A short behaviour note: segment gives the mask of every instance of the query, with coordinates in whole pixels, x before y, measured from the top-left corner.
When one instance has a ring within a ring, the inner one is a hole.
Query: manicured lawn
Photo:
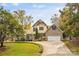
[[[62,41],[66,44],[73,54],[79,55],[79,45],[77,45],[71,42],[71,41],[66,40]]]
[[[31,56],[34,55],[32,56],[37,55],[41,55],[42,51],[43,50],[41,45],[34,43],[5,43],[4,45],[7,47],[0,48],[0,55],[3,56]]]

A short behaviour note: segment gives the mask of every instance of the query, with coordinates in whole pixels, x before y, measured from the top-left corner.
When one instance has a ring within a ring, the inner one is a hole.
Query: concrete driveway
[[[72,55],[72,53],[66,45],[61,41],[50,41],[52,42],[48,41],[43,41],[39,42],[35,42],[41,44],[42,45],[44,50],[43,51],[42,56],[49,56],[60,55],[58,56],[62,55],[60,56],[64,55],[66,56],[70,55],[68,56]]]

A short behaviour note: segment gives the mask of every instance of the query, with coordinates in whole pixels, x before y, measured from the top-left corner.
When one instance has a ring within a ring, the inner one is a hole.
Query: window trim
[[[44,27],[39,27],[39,30],[44,30]],[[43,29],[40,29],[41,28]]]

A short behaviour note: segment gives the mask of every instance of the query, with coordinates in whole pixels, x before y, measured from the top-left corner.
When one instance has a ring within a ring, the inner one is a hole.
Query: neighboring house
[[[46,31],[45,36],[46,34],[46,39],[47,41],[60,40],[62,39],[62,31],[54,24]]]
[[[32,41],[33,39],[33,29],[31,24],[30,23],[28,27],[27,25],[27,30],[25,30],[26,34],[25,35],[26,39],[24,40],[28,41]]]
[[[33,39],[33,28],[32,28],[26,31],[26,41],[32,41]]]

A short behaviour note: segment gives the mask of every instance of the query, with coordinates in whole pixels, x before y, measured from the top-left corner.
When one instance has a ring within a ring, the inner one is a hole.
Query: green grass
[[[3,56],[28,56],[41,55],[42,51],[43,50],[41,45],[34,43],[30,43],[26,42],[28,43],[7,43],[3,44],[7,47],[2,48],[2,50],[0,50],[0,55]]]
[[[71,51],[73,54],[79,55],[79,45],[77,45],[68,40],[65,40],[63,41],[66,45]]]

